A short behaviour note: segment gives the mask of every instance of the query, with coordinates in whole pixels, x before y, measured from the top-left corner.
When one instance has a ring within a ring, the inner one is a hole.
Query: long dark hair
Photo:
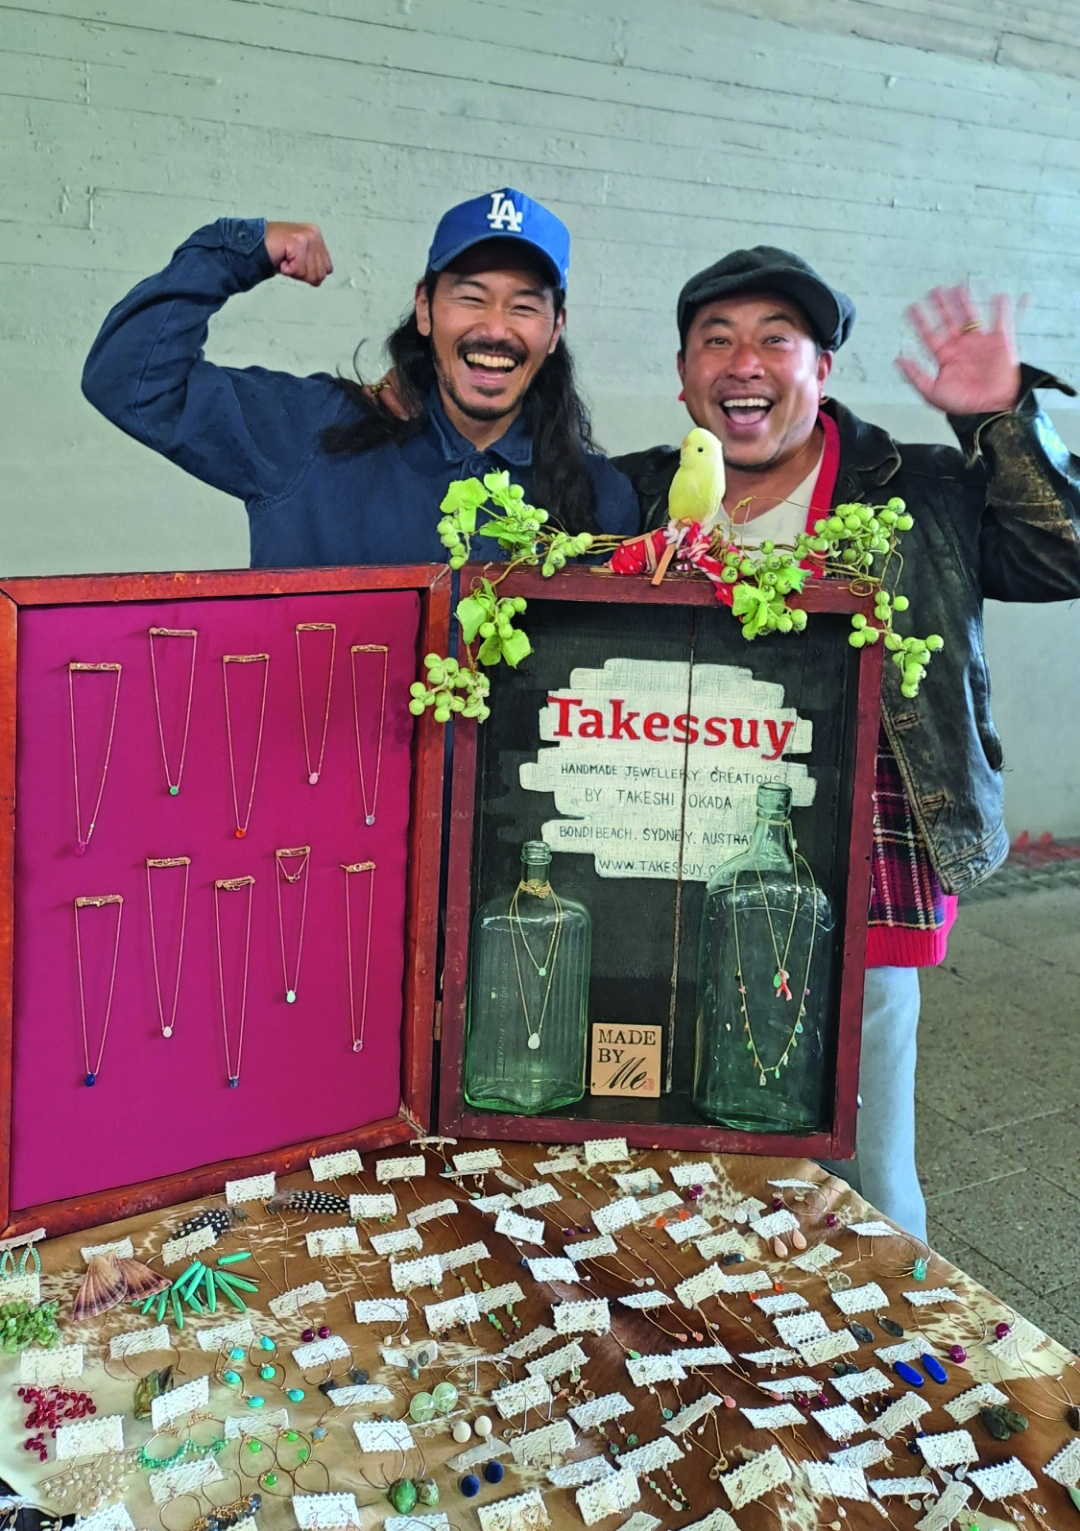
[[[542,365],[525,395],[522,417],[533,441],[530,494],[533,503],[548,510],[553,520],[571,533],[597,530],[595,489],[584,454],[594,448],[589,410],[576,389],[573,360],[563,337]],[[385,342],[385,349],[396,378],[396,391],[409,416],[399,419],[378,398],[366,394],[358,363],[359,347],[353,361],[358,380],[339,377],[336,384],[357,407],[354,418],[324,428],[320,437],[323,450],[334,455],[357,455],[389,442],[401,446],[421,432],[428,421],[427,398],[437,380],[430,339],[421,335],[412,309]],[[436,277],[426,277],[429,305],[433,300]],[[556,316],[562,309],[562,293],[555,292]]]

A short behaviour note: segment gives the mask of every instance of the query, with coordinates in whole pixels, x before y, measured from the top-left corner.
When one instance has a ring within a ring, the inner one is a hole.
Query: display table
[[[353,1494],[364,1531],[395,1515],[382,1487],[398,1477],[435,1476],[441,1501],[396,1524],[420,1529],[420,1515],[446,1515],[453,1528],[584,1524],[575,1494],[637,1477],[638,1499],[597,1522],[606,1527],[725,1528],[920,1525],[935,1531],[954,1506],[960,1527],[1015,1523],[1059,1531],[1078,1520],[1065,1485],[1080,1478],[1080,1439],[1066,1415],[1080,1400],[1078,1360],[942,1258],[931,1255],[905,1235],[859,1235],[850,1226],[882,1221],[850,1188],[807,1161],[637,1151],[624,1161],[586,1165],[583,1149],[445,1142],[424,1149],[425,1178],[377,1180],[377,1160],[421,1153],[417,1146],[365,1153],[362,1175],[315,1183],[306,1171],[277,1184],[340,1196],[394,1195],[397,1214],[358,1223],[359,1253],[311,1257],[307,1235],[350,1224],[349,1214],[267,1210],[261,1199],[243,1203],[246,1218],[198,1255],[207,1265],[257,1282],[257,1293],[238,1288],[247,1312],[219,1301],[216,1313],[184,1311],[179,1331],[170,1301],[164,1319],[173,1349],[110,1356],[111,1341],[155,1328],[154,1308],[145,1316],[128,1303],[76,1324],[71,1307],[87,1266],[80,1250],[129,1238],[136,1256],[160,1271],[162,1246],[194,1212],[226,1206],[223,1195],[39,1244],[42,1300],[58,1299],[62,1345],[84,1347],[84,1370],[58,1385],[91,1395],[98,1420],[119,1413],[130,1472],[102,1503],[126,1505],[134,1526],[186,1531],[211,1509],[259,1492],[258,1531],[297,1526],[291,1495]],[[76,1509],[76,1494],[57,1480],[57,1441],[46,1434],[47,1463],[25,1448],[27,1404],[15,1392],[53,1353],[36,1348],[0,1361],[0,1473],[19,1494],[52,1513]],[[182,1454],[194,1492],[158,1505],[151,1496],[152,1471],[136,1460],[154,1427],[131,1417],[136,1379],[172,1363],[178,1387],[209,1376],[208,1403],[153,1437],[151,1456],[163,1460],[188,1438],[200,1446],[240,1431],[219,1450]],[[484,1244],[443,1275],[439,1290],[416,1286],[407,1296],[407,1320],[357,1324],[353,1304],[394,1299],[389,1256],[374,1252],[371,1238],[404,1231],[395,1264]],[[461,1395],[448,1417],[411,1426],[416,1448],[361,1452],[355,1422],[408,1419],[411,1396],[449,1380]],[[428,1306],[501,1286],[515,1281],[524,1296],[438,1338],[438,1359],[416,1354],[429,1337]],[[576,1343],[588,1360],[552,1364],[554,1401],[504,1419],[490,1394],[528,1376],[526,1367]],[[979,1384],[991,1384],[1030,1425],[1007,1440],[995,1440],[982,1420],[945,1407]],[[814,1363],[792,1338],[791,1319],[815,1314],[853,1345],[841,1358]],[[579,1281],[539,1280],[526,1263],[600,1237],[605,1225],[614,1232],[614,1255],[573,1250]],[[911,1342],[942,1364],[948,1379],[912,1387],[878,1351]],[[574,1444],[566,1450],[568,1412],[612,1393],[622,1393],[634,1409],[597,1427],[573,1425]],[[1018,1458],[1035,1481],[994,1501],[976,1486],[981,1470]],[[627,1363],[696,1348],[681,1361],[685,1378],[635,1384]],[[249,1355],[229,1360],[229,1345],[200,1349],[199,1335],[248,1318],[255,1338]],[[304,1331],[328,1328],[331,1359],[300,1371],[292,1356]],[[712,1267],[725,1284],[693,1307],[673,1297],[676,1285]],[[581,1489],[559,1465],[597,1457],[619,1467],[613,1447],[638,1453],[627,1472],[581,1469]],[[500,1168],[441,1179],[452,1156],[471,1151],[500,1156]],[[332,1373],[337,1388],[386,1386],[382,1402],[332,1401],[318,1386]],[[740,1470],[755,1452],[762,1474],[776,1467],[785,1481],[756,1497]],[[314,1281],[326,1290],[291,1315],[271,1313],[271,1302]],[[846,1317],[836,1299],[876,1281],[888,1297]],[[484,1415],[494,1422],[490,1442],[453,1442],[452,1424]],[[567,1328],[526,1359],[503,1354],[541,1325]],[[917,1433],[969,1432],[927,1452],[953,1464],[934,1470],[912,1442]],[[80,1456],[83,1509],[91,1509],[103,1457]],[[520,1242],[494,1230],[502,1197],[547,1184],[507,1211]],[[607,1299],[610,1331],[587,1332],[593,1314],[563,1304]],[[929,1410],[889,1431],[885,1412],[912,1397]],[[490,1507],[535,1487],[544,1498],[502,1519]],[[351,1509],[321,1501],[310,1513],[324,1526],[347,1524]],[[775,1426],[744,1411],[795,1408],[800,1422]],[[679,1432],[679,1412],[712,1393],[721,1399]],[[805,1469],[853,1446],[848,1473]],[[795,1265],[825,1244],[840,1253],[817,1271]],[[770,1222],[757,1234],[747,1220],[795,1223],[774,1249]],[[561,1434],[519,1444],[550,1421],[566,1421]],[[477,1497],[464,1498],[458,1484],[467,1471],[480,1477]],[[505,1468],[501,1483],[486,1482],[482,1465],[495,1458]],[[542,1249],[513,1218],[542,1222]],[[892,1495],[885,1480],[912,1480],[923,1472],[923,1484]],[[425,1203],[454,1202],[439,1218],[416,1217]],[[760,1290],[730,1291],[729,1285],[758,1272]],[[777,1365],[756,1365],[742,1356],[772,1349]],[[474,1448],[476,1464],[452,1470],[447,1461]],[[625,1201],[675,1193],[645,1211]],[[902,1294],[937,1292],[938,1298],[918,1307]],[[253,1258],[217,1267],[218,1259],[243,1250]],[[845,1327],[854,1321],[872,1332],[870,1344]],[[661,1466],[640,1450],[661,1441]],[[718,1363],[707,1352],[719,1345],[734,1359]],[[414,1368],[386,1363],[383,1347]],[[489,1200],[486,1212],[467,1204],[478,1194]],[[179,1278],[195,1255],[165,1272]],[[846,1401],[859,1418],[834,1414]]]

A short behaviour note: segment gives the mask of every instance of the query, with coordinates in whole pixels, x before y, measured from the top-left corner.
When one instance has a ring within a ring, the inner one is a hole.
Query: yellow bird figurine
[[[704,532],[710,532],[721,512],[726,485],[724,462],[721,442],[713,433],[702,427],[695,427],[685,436],[680,449],[680,463],[670,487],[668,505],[670,522],[686,525],[699,522]],[[671,541],[656,571],[652,583],[658,586],[678,545]]]

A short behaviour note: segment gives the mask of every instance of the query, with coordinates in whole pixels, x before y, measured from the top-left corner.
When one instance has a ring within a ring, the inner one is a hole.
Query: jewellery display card
[[[430,725],[407,712],[434,571],[353,571],[353,589],[340,570],[288,575],[118,576],[111,579],[12,581],[0,586],[0,602],[13,630],[17,714],[0,747],[13,750],[15,815],[10,1208],[20,1209],[92,1197],[221,1165],[233,1200],[265,1195],[266,1159],[295,1147],[325,1174],[357,1173],[359,1154],[332,1141],[375,1122],[404,1123],[406,993],[416,972],[409,899],[418,735]],[[421,1073],[431,1071],[429,998]],[[433,751],[424,747],[429,800]],[[427,1091],[412,1110],[427,1112]]]

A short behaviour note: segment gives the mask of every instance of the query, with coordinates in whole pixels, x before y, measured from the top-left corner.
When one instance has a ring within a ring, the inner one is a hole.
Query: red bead
[[[1005,1338],[1011,1331],[1011,1327],[1007,1322],[1001,1321],[995,1327],[995,1334],[998,1340]]]
[[[305,1343],[309,1343],[314,1340],[315,1336],[314,1330],[310,1328],[307,1328],[301,1332],[301,1340]]]
[[[965,1361],[967,1357],[966,1351],[960,1344],[954,1344],[949,1348],[948,1355],[952,1361],[959,1364]]]
[[[330,1337],[332,1331],[330,1327],[324,1324],[319,1327],[318,1332],[319,1338],[326,1339]]]
[[[242,827],[237,827],[235,831],[235,838],[239,839],[246,838],[247,829]]]
[[[784,1205],[783,1199],[779,1196],[774,1196],[771,1203],[772,1209],[777,1211],[783,1209]]]
[[[837,1218],[835,1214],[830,1212],[826,1215],[825,1222],[828,1227],[835,1227],[837,1223]]]

